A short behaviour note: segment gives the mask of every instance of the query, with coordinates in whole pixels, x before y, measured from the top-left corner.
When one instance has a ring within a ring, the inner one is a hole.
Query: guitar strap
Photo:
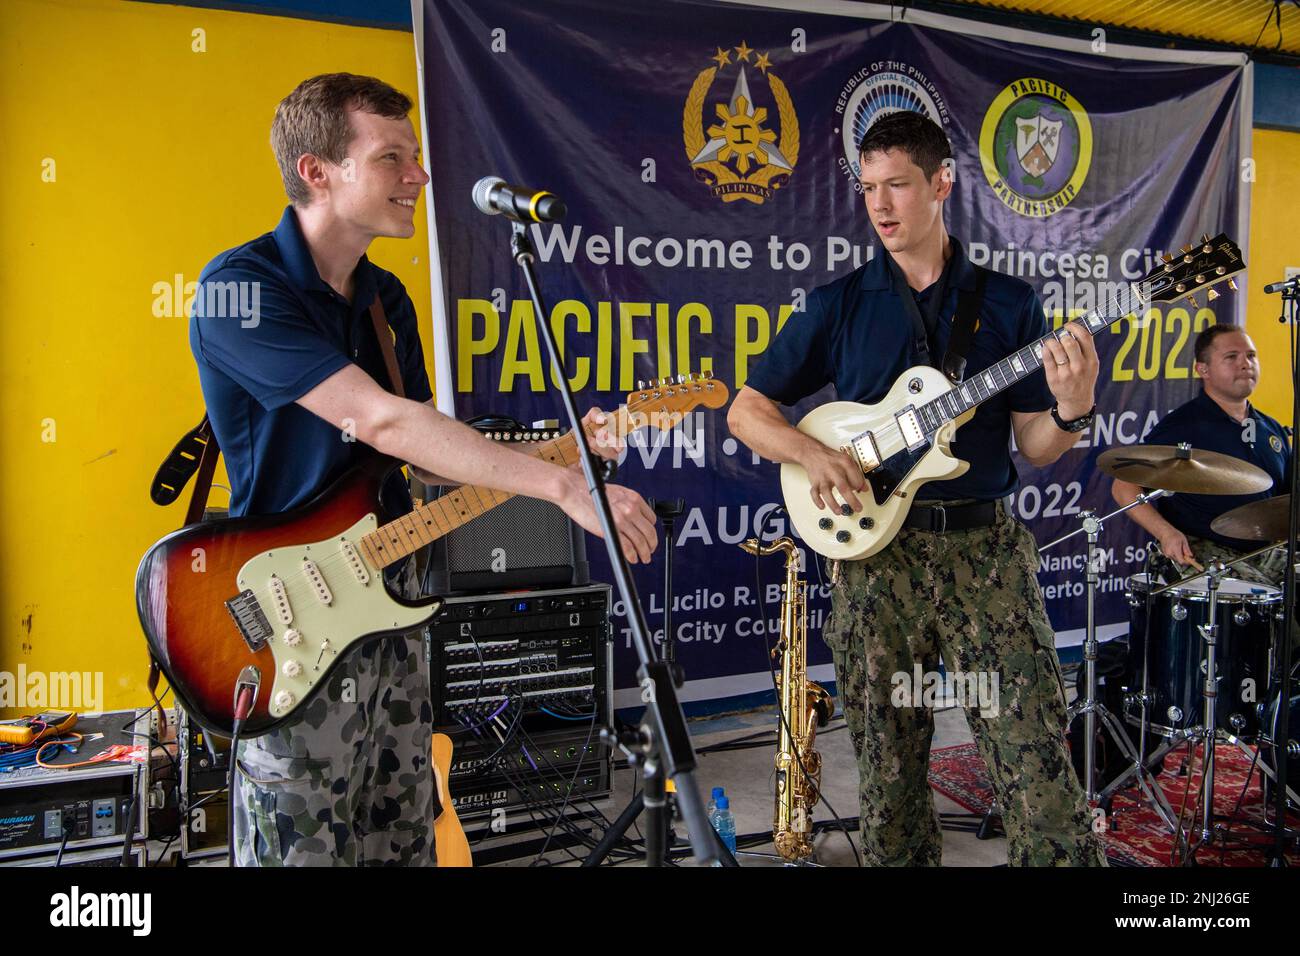
[[[908,282],[894,259],[886,253],[894,287],[912,321],[916,350],[922,363],[933,366],[930,347],[938,327],[939,313],[945,299],[955,256],[950,256],[928,301],[926,311],[923,317]],[[986,269],[972,265],[976,273],[976,290],[959,290],[958,304],[942,366],[938,366],[950,380],[956,383],[963,380],[967,353],[978,325],[978,317],[986,282]]]
[[[375,331],[384,359],[394,392],[398,397],[405,398],[403,381],[393,345],[393,335],[379,297],[377,293],[369,309]]]
[[[979,311],[982,304],[987,278],[987,270],[975,265],[976,285],[975,290],[959,290],[957,310],[955,314],[942,370],[954,384],[961,382],[964,377],[966,358],[979,323]]]
[[[197,523],[203,519],[220,449],[209,419],[206,414],[199,425],[184,436],[156,472],[151,489],[151,497],[158,505],[172,504],[191,477],[196,476],[185,518],[185,525]],[[393,336],[380,300],[377,294],[369,309],[376,335],[395,394],[405,398],[403,383],[393,344]]]

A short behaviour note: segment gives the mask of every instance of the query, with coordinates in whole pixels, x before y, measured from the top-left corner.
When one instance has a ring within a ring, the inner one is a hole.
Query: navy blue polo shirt
[[[349,363],[355,363],[386,389],[392,390],[368,308],[378,294],[392,330],[406,397],[422,403],[431,397],[413,304],[398,278],[361,257],[356,270],[354,301],[350,303],[321,279],[291,205],[275,230],[218,255],[202,270],[190,319],[190,340],[210,421],[225,458],[231,484],[230,517],[278,513],[308,502],[372,450],[358,441],[344,441],[341,430],[295,403],[298,399]],[[385,488],[386,511],[410,510],[409,493],[396,473]]]
[[[1240,422],[1235,420],[1202,390],[1198,396],[1171,412],[1148,432],[1142,441],[1147,444],[1170,445],[1186,442],[1196,449],[1220,453],[1257,465],[1273,479],[1273,488],[1256,494],[1238,496],[1177,494],[1154,503],[1162,516],[1182,532],[1205,538],[1238,550],[1254,550],[1262,543],[1224,537],[1211,531],[1212,520],[1241,505],[1288,492],[1290,485],[1290,462],[1289,443],[1284,429],[1277,421],[1247,403],[1247,418]]]
[[[791,405],[832,383],[840,400],[871,404],[881,401],[904,370],[921,363],[911,319],[892,282],[884,251],[850,274],[812,291],[804,311],[791,316],[749,375],[746,384],[776,402]],[[1010,454],[1011,412],[1041,412],[1055,404],[1042,371],[1037,371],[977,407],[974,418],[958,429],[951,450],[971,466],[966,474],[953,480],[926,484],[918,491],[922,499],[996,499],[1013,492],[1019,477]],[[1034,289],[1020,279],[989,271],[976,331],[967,357],[966,380],[1047,334],[1044,312]],[[947,347],[959,291],[975,289],[976,274],[959,241],[952,239],[951,275],[930,352],[933,362],[941,363]],[[937,283],[915,296],[923,316]]]

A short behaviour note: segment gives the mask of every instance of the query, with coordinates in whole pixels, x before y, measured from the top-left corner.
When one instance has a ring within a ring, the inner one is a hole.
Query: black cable
[[[236,868],[235,835],[234,821],[237,812],[238,790],[236,783],[236,776],[238,765],[237,751],[243,720],[235,719],[232,723],[232,732],[230,740],[229,763],[227,781],[228,804],[227,813],[227,834],[228,844],[227,851],[228,867]],[[188,812],[193,812],[191,807],[187,813],[187,820],[182,824],[188,826]]]
[[[593,715],[586,739],[580,751],[574,773],[565,792],[565,798],[559,812],[560,816],[563,816],[568,807],[570,796],[580,774],[587,755],[597,721],[597,716]],[[555,831],[555,824],[553,824],[533,865],[544,856],[549,846]]]
[[[764,642],[767,650],[766,661],[776,700],[776,710],[781,724],[792,740],[794,737],[781,704],[780,693],[773,660],[773,649],[770,641],[767,627],[764,626]],[[794,748],[794,755],[800,771],[806,781],[837,822],[841,817],[822,792],[818,782],[813,780],[806,768],[798,748]],[[755,570],[756,594],[765,626],[767,621],[767,612],[762,590],[760,556],[755,553]],[[768,525],[785,509],[777,508],[769,512],[757,533],[757,541],[760,546]],[[858,850],[846,828],[841,824],[839,828],[850,845],[857,865],[861,868],[862,862]],[[793,600],[793,595],[787,595],[787,600]],[[805,656],[808,649],[805,644]]]
[[[56,868],[62,865],[62,858],[70,836],[72,828],[75,827],[75,820],[68,818],[64,818],[62,822],[62,836],[54,865]]]
[[[536,828],[540,829],[545,823],[539,823],[537,814],[541,814],[546,823],[557,822],[575,841],[592,849],[596,843],[572,821],[563,815],[549,816],[554,812],[552,806],[546,803],[532,804],[528,802],[525,793],[527,786],[516,773],[514,767],[509,767],[499,759],[496,768],[512,787],[520,791],[525,800],[523,807]],[[577,812],[587,821],[594,825],[598,822],[584,810],[577,808]],[[581,862],[581,858],[577,857],[566,847],[560,847],[574,862]],[[609,822],[589,800],[585,800],[608,826]],[[538,770],[537,775],[543,784],[550,782]],[[475,731],[479,736],[483,736],[481,731]]]

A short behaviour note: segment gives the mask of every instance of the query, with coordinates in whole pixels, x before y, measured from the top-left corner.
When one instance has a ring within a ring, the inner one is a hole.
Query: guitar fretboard
[[[1062,339],[1067,330],[1062,326],[1028,346],[981,371],[916,410],[923,428],[927,434],[932,434],[944,424],[955,419],[994,395],[1008,388],[1041,368],[1043,363],[1043,343],[1049,339]],[[1106,312],[1094,310],[1076,320],[1083,323],[1090,334],[1094,335],[1125,316],[1133,313],[1146,303],[1136,285],[1130,285],[1117,297],[1113,296],[1104,304]]]
[[[471,485],[460,487],[361,537],[361,548],[369,562],[376,568],[383,568],[411,554],[511,498],[513,494],[485,487]],[[573,434],[568,434],[537,445],[530,449],[532,456],[566,467],[578,461],[578,450]],[[617,428],[624,424],[624,409],[619,409]]]

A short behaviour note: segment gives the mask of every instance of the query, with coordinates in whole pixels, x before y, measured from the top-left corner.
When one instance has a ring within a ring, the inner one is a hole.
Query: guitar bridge
[[[247,589],[224,603],[241,635],[251,651],[256,652],[262,649],[271,639],[274,633],[271,625],[251,589]]]

